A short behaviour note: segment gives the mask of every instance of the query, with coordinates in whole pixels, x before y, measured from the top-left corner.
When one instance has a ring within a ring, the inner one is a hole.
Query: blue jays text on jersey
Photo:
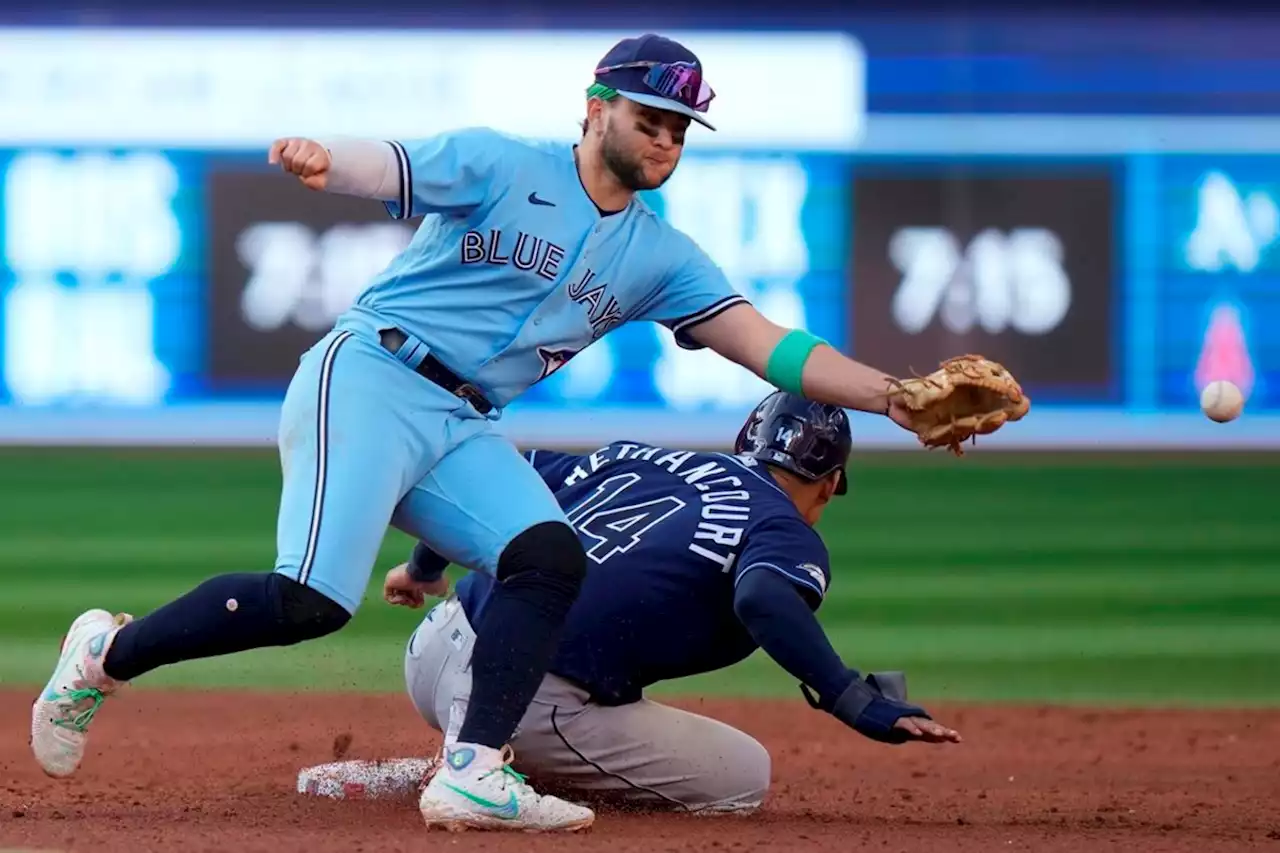
[[[827,551],[818,533],[800,516],[791,499],[755,460],[728,455],[669,449],[631,442],[616,442],[583,456],[532,450],[527,456],[553,492],[579,536],[590,559],[588,575],[569,617],[552,672],[584,687],[602,705],[635,701],[650,683],[721,669],[746,657],[758,647],[733,611],[734,588],[747,571],[775,571],[797,586],[815,608],[823,600],[830,579]],[[493,581],[473,572],[458,582],[458,595],[472,619],[482,608]]]
[[[424,217],[410,245],[368,286],[348,313],[382,325],[393,325],[421,340],[433,356],[478,389],[499,409],[568,362],[573,356],[615,327],[632,320],[651,320],[670,327],[684,347],[698,347],[682,331],[744,301],[709,257],[689,238],[661,219],[638,197],[617,213],[601,213],[580,183],[573,145],[526,140],[478,127],[412,143],[391,143],[399,159],[403,187],[400,200],[386,205],[396,218]]]
[[[634,197],[622,211],[602,213],[579,181],[573,145],[525,141],[487,129],[467,129],[416,142],[387,142],[400,169],[400,198],[386,206],[394,216],[422,218],[410,244],[372,281],[324,338],[303,355],[281,409],[282,491],[276,570],[319,590],[354,613],[362,598],[388,522],[454,561],[493,572],[510,541],[538,524],[567,520],[544,482],[493,424],[505,406],[620,323],[644,319],[664,324],[688,347],[687,329],[744,301],[700,248]]]

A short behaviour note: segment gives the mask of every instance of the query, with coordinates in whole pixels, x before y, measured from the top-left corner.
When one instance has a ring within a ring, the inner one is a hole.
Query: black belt
[[[469,402],[481,414],[487,414],[494,409],[493,404],[472,384],[463,380],[429,353],[415,368],[415,372],[454,395]],[[398,329],[393,328],[380,331],[380,342],[383,347],[395,355],[407,340],[407,336]]]

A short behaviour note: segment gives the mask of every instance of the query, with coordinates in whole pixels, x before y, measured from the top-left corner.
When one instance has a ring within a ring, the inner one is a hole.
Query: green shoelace
[[[481,778],[486,778],[492,774],[500,772],[516,780],[522,786],[526,784],[527,776],[516,771],[508,764],[503,764],[501,768],[496,768],[484,774]]]
[[[104,694],[96,688],[81,688],[68,691],[63,697],[73,705],[78,705],[86,700],[92,700],[92,705],[78,713],[70,719],[58,719],[53,721],[56,726],[73,730],[82,733],[86,730],[104,701]]]

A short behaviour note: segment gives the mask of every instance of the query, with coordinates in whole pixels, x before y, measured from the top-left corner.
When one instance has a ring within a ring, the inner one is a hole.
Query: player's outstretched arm
[[[896,744],[914,740],[934,743],[961,742],[959,733],[934,721],[924,709],[893,696],[886,696],[875,681],[846,666],[827,638],[810,605],[794,582],[769,567],[761,565],[746,570],[740,577],[735,590],[734,608],[737,616],[761,648],[785,670],[818,696],[810,704],[832,715],[863,735],[877,741]]]
[[[888,415],[904,425],[889,397],[893,376],[847,357],[807,332],[785,328],[769,320],[750,304],[742,303],[734,306],[688,330],[687,334],[695,340],[784,390],[824,403],[862,411]]]
[[[401,198],[402,178],[400,163],[393,147],[386,142],[358,139],[348,139],[320,141],[297,137],[288,137],[275,140],[268,152],[268,164],[278,165],[287,173],[296,175],[302,183],[310,189],[383,201],[397,201]]]

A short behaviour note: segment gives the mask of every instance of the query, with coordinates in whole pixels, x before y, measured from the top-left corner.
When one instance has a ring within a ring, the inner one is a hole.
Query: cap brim
[[[686,116],[712,131],[717,130],[701,114],[681,102],[651,94],[625,91],[618,90],[619,94],[636,103],[657,109],[679,113]]]

